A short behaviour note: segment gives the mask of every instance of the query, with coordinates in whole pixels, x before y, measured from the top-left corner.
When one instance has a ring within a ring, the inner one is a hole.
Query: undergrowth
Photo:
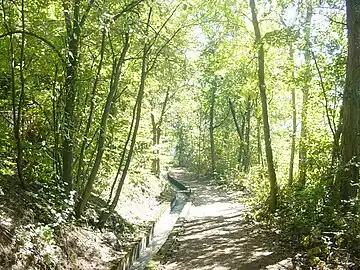
[[[269,186],[265,170],[259,167],[251,169],[248,173],[239,172],[235,170],[228,172],[223,176],[218,176],[218,180],[232,189],[244,190],[243,199],[249,205],[251,210],[247,216],[255,222],[260,222],[266,230],[263,231],[273,234],[278,245],[296,255],[293,259],[294,264],[304,269],[360,269],[360,203],[358,199],[347,203],[345,208],[334,199],[332,183],[332,178],[319,181],[309,181],[304,188],[298,186],[288,187],[285,179],[279,182],[284,183],[279,189],[278,208],[274,213],[270,213],[267,206]],[[321,179],[319,175],[311,175],[316,178]]]
[[[70,269],[108,269],[109,265],[120,258],[131,242],[148,230],[147,222],[134,224],[127,220],[116,211],[101,230],[97,226],[98,217],[106,205],[106,201],[99,196],[92,195],[82,219],[77,221],[74,216],[74,209],[76,197],[75,191],[66,196],[65,190],[54,183],[36,183],[28,184],[25,188],[21,186],[11,177],[2,177],[0,183],[0,269]],[[130,215],[132,210],[132,203],[139,203],[151,198],[159,202],[168,200],[169,191],[161,181],[157,179],[158,190],[148,193],[149,181],[156,181],[148,179],[146,174],[133,179],[141,178],[143,182],[129,183],[124,194],[129,204],[120,206],[129,209],[130,213],[125,214]],[[127,193],[131,193],[133,198],[127,195]]]

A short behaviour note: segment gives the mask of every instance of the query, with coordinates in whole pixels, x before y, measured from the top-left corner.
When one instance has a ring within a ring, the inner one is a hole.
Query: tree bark
[[[289,174],[288,185],[291,187],[293,185],[294,165],[295,154],[296,146],[296,141],[297,121],[296,98],[296,95],[295,88],[292,84],[291,94],[292,96],[292,124],[291,145],[290,159],[289,166]],[[294,50],[292,46],[290,48],[290,52],[291,72],[291,79],[293,80],[295,75],[294,74]]]
[[[343,132],[343,106],[341,106],[340,110],[339,121],[337,125],[334,137],[333,145],[332,149],[331,168],[332,169],[334,169],[336,167],[336,163],[338,166],[339,159],[341,155],[340,150],[340,141],[341,135]]]
[[[243,127],[241,128],[238,122],[238,121],[233,103],[230,99],[231,98],[227,98],[231,114],[233,118],[237,133],[240,141],[239,144],[239,156],[238,160],[239,164],[239,169],[242,170],[242,161],[243,155],[244,137],[244,131]]]
[[[246,105],[246,128],[244,138],[245,139],[244,152],[243,166],[244,172],[248,172],[250,164],[250,142],[251,122],[251,100],[249,96]]]
[[[104,108],[100,125],[99,136],[97,144],[97,152],[93,166],[88,180],[84,189],[81,201],[80,201],[76,211],[77,216],[80,217],[83,211],[92,191],[94,182],[99,168],[101,163],[102,155],[103,155],[106,136],[106,128],[111,108],[120,80],[123,63],[125,62],[125,58],[127,51],[129,47],[129,35],[130,34],[126,33],[124,46],[121,54],[117,62],[117,65],[114,66],[116,70],[115,73],[114,81],[111,86],[110,84],[110,88]]]
[[[129,142],[130,142],[134,124],[136,116],[136,111],[137,105],[136,101],[132,112],[132,119],[127,137],[126,141],[124,145],[123,150],[118,167],[117,173],[113,182],[110,193],[107,203],[108,208],[109,207],[113,195],[114,189],[119,177],[123,167],[123,163],[125,159]]]
[[[65,19],[65,24],[67,32],[67,58],[65,76],[64,91],[65,99],[64,97],[65,104],[63,122],[63,128],[62,143],[63,149],[62,154],[63,164],[62,177],[63,181],[66,185],[66,192],[69,193],[73,188],[73,171],[74,141],[73,139],[75,126],[74,128],[75,117],[74,113],[75,109],[75,99],[77,94],[76,83],[78,64],[78,54],[80,37],[82,29],[86,20],[87,15],[93,6],[95,0],[89,0],[88,5],[81,18],[80,17],[80,0],[75,0],[73,8],[73,16],[70,15],[70,8],[67,0],[62,0],[64,17]]]
[[[135,145],[139,126],[141,117],[142,103],[144,94],[145,86],[146,79],[148,71],[148,44],[149,43],[145,42],[143,50],[142,61],[142,66],[140,83],[137,97],[136,106],[137,106],[136,111],[136,115],[134,129],[132,136],[131,141],[129,152],[126,161],[125,166],[122,172],[121,177],[119,181],[115,196],[110,206],[108,206],[107,210],[102,213],[99,219],[98,227],[102,227],[105,224],[107,220],[114,211],[119,199],[127,174],[131,161],[134,150]],[[148,33],[149,23],[150,25],[151,12],[150,8],[147,25],[147,29],[146,33]]]
[[[263,127],[265,143],[265,147],[267,162],[269,179],[270,183],[270,191],[269,210],[274,212],[277,207],[277,182],[275,170],[273,160],[273,154],[271,145],[270,130],[268,111],[267,98],[265,84],[265,77],[264,66],[265,62],[264,55],[264,50],[263,45],[261,41],[261,35],[257,17],[256,9],[254,0],[250,0],[250,6],[252,14],[252,21],[254,29],[256,45],[258,46],[258,75],[260,95],[262,104]]]
[[[261,130],[260,125],[261,127],[261,121],[260,117],[257,117],[257,161],[258,165],[261,165],[261,167],[264,167],[263,154],[261,140]]]
[[[84,176],[82,175],[83,169],[83,163],[85,152],[86,145],[88,141],[88,138],[92,121],[95,104],[95,98],[97,87],[100,77],[104,56],[105,46],[106,32],[105,27],[102,32],[102,39],[100,51],[100,58],[97,71],[93,85],[92,90],[90,104],[90,108],[88,118],[85,129],[79,156],[78,167],[76,181],[80,189],[82,186],[82,182],[80,178]]]
[[[67,62],[64,88],[65,100],[63,131],[63,151],[62,155],[63,159],[63,170],[62,175],[64,183],[66,183],[66,190],[68,194],[73,189],[73,181],[72,177],[73,167],[73,134],[74,126],[73,128],[76,91],[76,79],[78,63],[78,49],[81,30],[79,26],[79,19],[80,1],[76,0],[74,7],[74,17],[72,22],[70,17],[69,8],[65,0],[63,1],[65,20],[67,31]]]
[[[21,37],[20,60],[20,77],[21,87],[18,105],[17,118],[17,165],[18,175],[21,183],[24,185],[23,172],[23,144],[21,138],[21,127],[22,111],[24,103],[25,97],[25,87],[24,68],[24,64],[25,58],[24,60],[25,40],[25,15],[24,6],[25,4],[23,0],[21,2],[21,18],[22,32]]]
[[[300,133],[299,154],[299,182],[300,186],[304,186],[306,182],[307,158],[306,140],[308,131],[307,130],[307,124],[308,102],[309,92],[311,76],[310,59],[311,61],[310,42],[311,25],[312,15],[312,6],[311,1],[309,1],[307,9],[306,21],[305,28],[305,39],[306,43],[305,58],[305,65],[306,69],[305,78],[305,84],[302,90],[303,92],[303,97],[301,119],[301,129]]]
[[[154,175],[159,176],[160,174],[160,156],[159,158],[160,153],[159,146],[160,144],[161,128],[166,109],[167,104],[169,99],[169,88],[168,88],[166,93],[165,100],[164,100],[162,108],[161,113],[157,122],[156,123],[155,116],[152,112],[151,114],[152,132],[153,147],[155,148],[153,152],[154,156],[152,162],[152,171]]]
[[[342,150],[338,178],[337,180],[340,185],[340,199],[346,201],[356,197],[358,188],[357,185],[359,182],[359,170],[358,166],[359,158],[359,147],[360,139],[359,141],[360,99],[360,16],[359,0],[346,0],[347,14],[348,44],[347,74],[346,75],[346,82],[343,99],[343,131],[341,144]]]
[[[210,95],[210,109],[209,116],[210,124],[209,128],[210,144],[211,165],[211,175],[213,179],[215,175],[216,165],[215,147],[214,136],[214,114],[215,100],[215,96],[216,86],[212,86],[210,90],[211,91]]]
[[[59,148],[59,138],[58,117],[58,109],[57,105],[58,101],[56,91],[56,86],[58,74],[58,67],[56,64],[52,88],[52,100],[51,98],[52,104],[52,115],[53,127],[54,145],[53,154],[55,177],[55,181],[57,181],[61,174],[61,166]]]

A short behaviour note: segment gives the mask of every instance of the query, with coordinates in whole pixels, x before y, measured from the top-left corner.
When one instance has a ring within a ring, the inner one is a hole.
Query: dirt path
[[[166,261],[162,264],[161,269],[172,270],[170,269],[185,270],[189,269],[214,270],[239,269],[293,269],[290,259],[280,253],[275,251],[265,234],[254,226],[249,224],[244,217],[246,209],[244,204],[237,199],[242,196],[240,192],[233,192],[225,191],[219,187],[211,185],[208,181],[201,181],[180,171],[174,171],[173,175],[185,184],[190,186],[192,190],[192,205],[183,223],[183,228],[182,232],[178,237],[177,242]]]

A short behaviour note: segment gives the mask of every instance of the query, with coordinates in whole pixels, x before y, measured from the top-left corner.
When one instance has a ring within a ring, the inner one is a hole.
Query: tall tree
[[[98,171],[100,167],[100,165],[104,151],[104,147],[105,143],[106,135],[107,122],[109,117],[111,108],[121,79],[122,70],[125,59],[126,54],[130,45],[129,42],[129,34],[125,33],[125,39],[123,49],[120,56],[115,60],[113,67],[113,77],[110,84],[109,90],[103,112],[99,129],[100,129],[97,144],[97,150],[95,159],[89,178],[87,182],[77,209],[77,216],[81,216],[81,215],[88,200],[93,189],[93,185]]]
[[[114,198],[111,203],[107,207],[106,211],[102,212],[99,219],[99,227],[103,226],[109,217],[114,211],[117,204],[119,200],[120,196],[130,165],[135,146],[136,140],[141,118],[142,104],[144,95],[146,80],[148,73],[148,63],[149,41],[145,40],[142,52],[142,60],[140,80],[139,88],[133,112],[133,117],[128,135],[128,138],[124,148],[123,156],[120,161],[117,175],[114,182],[115,184],[120,174],[126,148],[131,136],[130,147],[120,179],[118,185]],[[149,31],[150,23],[152,15],[152,7],[149,10],[145,34],[148,35]],[[134,127],[133,131],[132,129],[133,125]]]
[[[290,84],[291,85],[291,89],[292,103],[291,101],[292,109],[292,128],[291,141],[291,145],[289,167],[289,173],[288,186],[292,186],[293,182],[294,172],[294,164],[296,145],[296,141],[297,121],[296,98],[296,94],[294,85]],[[294,75],[295,77],[294,70],[294,51],[293,46],[290,46],[290,51],[289,55],[290,65],[291,80],[294,80]]]
[[[94,0],[89,0],[87,7],[82,16],[80,15],[81,9],[81,0],[75,0],[73,5],[69,5],[69,0],[62,0],[67,34],[66,38],[67,44],[67,61],[64,87],[65,101],[63,130],[63,151],[62,155],[63,161],[63,170],[62,174],[63,180],[66,184],[67,193],[71,191],[73,187],[73,168],[74,146],[74,133],[75,113],[74,113],[76,105],[75,101],[77,93],[76,81],[79,57],[79,46],[82,32],[87,16],[93,5]],[[73,9],[73,13],[71,15],[71,8]]]
[[[343,98],[343,132],[341,144],[342,149],[339,168],[338,181],[340,185],[340,199],[346,201],[357,196],[357,186],[359,182],[359,168],[358,166],[360,150],[359,148],[360,144],[359,134],[360,130],[359,126],[360,116],[360,33],[360,2],[357,0],[346,0],[347,19],[348,39],[348,51],[347,64],[346,83]]]
[[[216,78],[213,83],[215,84],[210,86],[210,101],[209,120],[209,131],[210,147],[211,167],[211,176],[213,177],[215,176],[216,168],[216,162],[215,145],[214,132],[215,126],[214,122],[215,104],[215,94],[217,86],[216,83]]]
[[[306,142],[308,133],[307,126],[308,102],[311,77],[311,57],[310,36],[311,32],[312,8],[312,0],[308,1],[307,2],[306,21],[305,26],[305,68],[304,85],[302,89],[303,95],[302,107],[301,120],[300,143],[299,148],[299,182],[300,186],[304,186],[306,181],[307,157],[307,147]]]
[[[265,149],[267,161],[268,170],[270,185],[270,191],[269,210],[274,211],[277,206],[277,182],[273,159],[273,153],[271,145],[270,130],[268,111],[267,96],[266,92],[265,79],[265,73],[264,68],[265,64],[265,60],[263,44],[261,38],[261,34],[259,25],[257,17],[257,13],[255,4],[255,0],[250,0],[250,5],[252,16],[252,21],[254,29],[256,46],[258,47],[258,81],[260,93],[261,102],[262,106],[263,126],[264,135],[265,143]]]
[[[168,87],[162,106],[161,112],[159,117],[156,121],[154,113],[151,113],[152,135],[152,141],[154,149],[153,152],[154,156],[152,162],[152,171],[156,176],[160,176],[160,151],[159,149],[162,125],[165,114],[169,99],[169,94],[170,90],[169,87]]]

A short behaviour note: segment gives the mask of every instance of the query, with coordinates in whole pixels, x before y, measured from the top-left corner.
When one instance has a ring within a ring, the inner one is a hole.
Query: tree
[[[119,84],[121,77],[122,70],[125,59],[126,54],[130,45],[129,42],[129,34],[125,33],[125,39],[123,49],[120,56],[114,61],[113,70],[113,77],[110,84],[109,90],[103,112],[99,129],[99,135],[97,143],[97,151],[94,163],[89,178],[86,183],[82,196],[77,209],[77,216],[80,217],[88,200],[93,189],[93,185],[98,171],[100,166],[101,161],[104,151],[104,147],[106,136],[106,128],[112,104],[114,100]]]
[[[215,80],[214,85],[210,85],[210,101],[209,120],[209,131],[210,147],[211,167],[211,176],[214,178],[216,171],[216,162],[215,145],[214,132],[215,126],[214,122],[215,104],[215,93],[217,88],[216,79]]]
[[[296,98],[295,87],[291,85],[292,113],[292,124],[291,145],[291,149],[289,167],[289,177],[288,182],[289,186],[292,186],[293,182],[294,170],[294,163],[296,147],[296,141],[297,121]],[[290,51],[289,55],[291,64],[290,66],[291,70],[291,79],[293,80],[295,76],[294,73],[294,67],[295,69],[294,62],[294,50],[292,46],[290,46]]]
[[[90,0],[87,7],[82,16],[80,15],[81,9],[81,0],[75,0],[74,5],[69,5],[69,0],[62,0],[67,34],[66,40],[67,42],[67,61],[65,81],[64,85],[65,105],[64,109],[63,136],[63,151],[62,155],[63,161],[63,170],[62,174],[63,180],[66,184],[66,189],[68,193],[73,189],[73,173],[74,139],[73,135],[75,127],[75,117],[74,112],[76,105],[75,101],[77,93],[76,83],[78,64],[79,42],[81,38],[82,30],[84,26],[87,16],[91,9],[94,2],[94,0]],[[70,14],[70,10],[73,10],[73,14]]]
[[[360,25],[360,10],[358,1],[346,0],[348,39],[348,50],[347,63],[346,82],[343,99],[343,133],[341,143],[341,148],[342,148],[338,175],[337,180],[340,185],[340,199],[346,201],[357,196],[357,185],[359,182],[359,170],[358,166],[360,150],[359,149],[360,143],[358,135],[360,131],[359,127],[360,101]]]
[[[159,149],[162,125],[166,110],[169,100],[169,93],[170,89],[168,88],[166,92],[164,101],[163,102],[160,115],[157,121],[155,118],[155,116],[153,112],[151,113],[152,135],[152,140],[154,149],[153,153],[154,157],[152,161],[152,171],[155,175],[159,177],[160,175],[160,159],[159,155],[160,153]]]
[[[307,126],[308,102],[309,96],[309,92],[311,77],[311,67],[310,62],[311,58],[310,43],[311,23],[312,15],[312,1],[307,1],[307,8],[305,28],[305,40],[306,44],[305,49],[305,68],[306,68],[304,77],[303,96],[302,106],[301,121],[300,143],[299,152],[299,182],[301,186],[304,186],[306,181],[307,157],[307,152],[306,139],[308,135]]]
[[[254,0],[250,0],[250,5],[252,16],[252,21],[254,29],[255,35],[255,41],[258,48],[258,84],[259,88],[262,107],[263,125],[264,136],[265,142],[265,149],[267,161],[269,179],[270,183],[270,194],[269,207],[270,211],[274,211],[277,206],[277,182],[273,159],[273,154],[271,145],[269,120],[268,113],[268,108],[265,81],[265,76],[264,67],[265,63],[264,50],[263,45],[261,39],[261,35],[256,11],[255,2]]]

